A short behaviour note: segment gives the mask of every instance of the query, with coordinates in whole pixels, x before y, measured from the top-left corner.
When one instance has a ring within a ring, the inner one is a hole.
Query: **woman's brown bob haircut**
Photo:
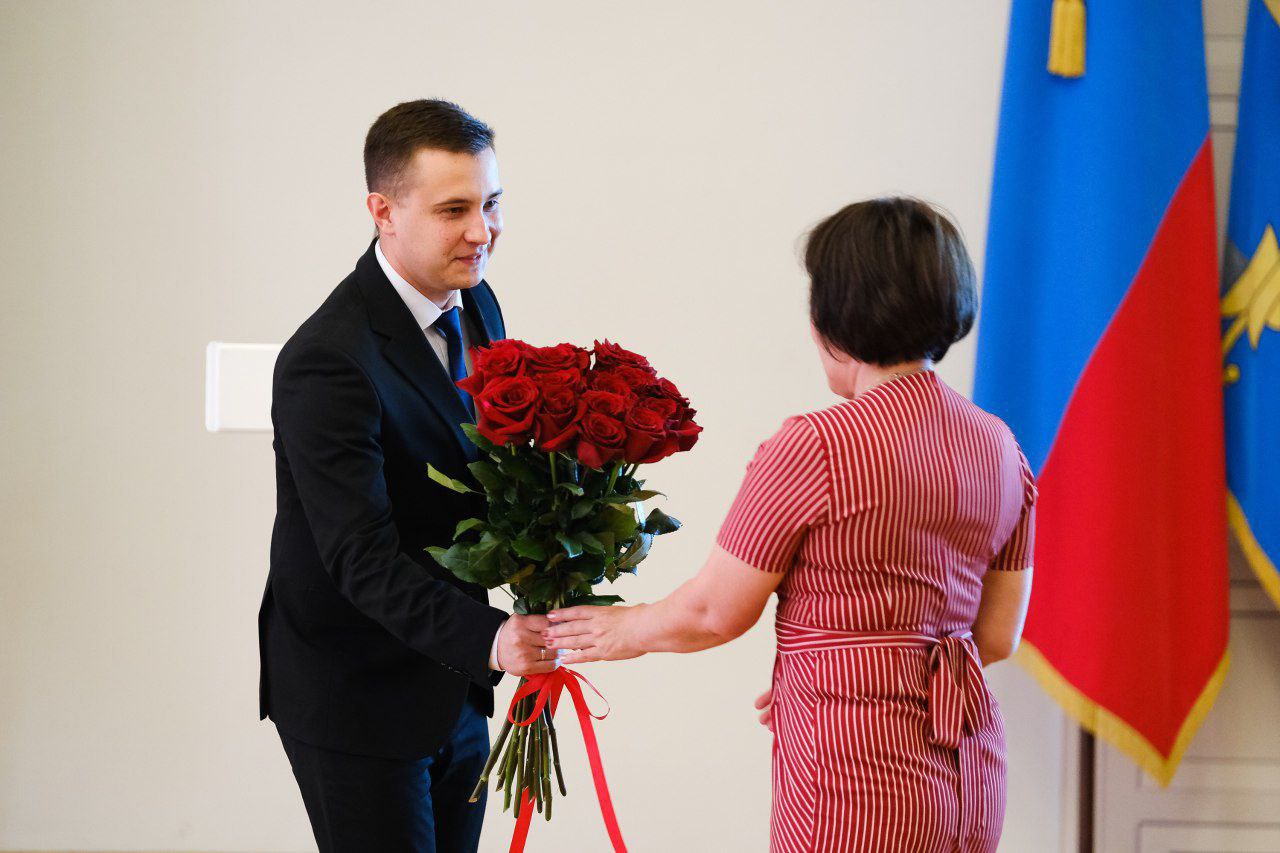
[[[977,302],[974,269],[958,229],[947,216],[922,201],[894,196],[851,204],[819,223],[808,235],[803,259],[810,279],[810,313],[812,324],[830,346],[862,362],[885,366],[927,358],[936,362],[973,327]]]

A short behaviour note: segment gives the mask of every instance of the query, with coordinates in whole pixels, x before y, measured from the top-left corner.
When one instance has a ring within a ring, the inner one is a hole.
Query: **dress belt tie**
[[[778,654],[784,655],[840,649],[869,648],[923,649],[928,651],[929,683],[928,708],[932,743],[945,748],[958,749],[964,735],[971,735],[989,722],[992,711],[977,650],[970,631],[940,637],[914,632],[853,632],[818,628],[780,618],[776,621]]]

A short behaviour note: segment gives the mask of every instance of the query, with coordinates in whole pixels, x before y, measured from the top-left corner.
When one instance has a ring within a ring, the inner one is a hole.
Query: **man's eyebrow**
[[[435,207],[464,205],[469,204],[471,200],[468,198],[459,197],[441,201],[434,204]],[[489,201],[503,195],[503,189],[500,188],[488,196]]]

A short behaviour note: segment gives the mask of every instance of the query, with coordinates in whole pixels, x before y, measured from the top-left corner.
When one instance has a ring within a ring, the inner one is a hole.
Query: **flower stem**
[[[515,789],[515,798],[514,817],[519,818],[527,782],[526,766],[527,762],[524,760],[524,754],[527,750],[528,736],[528,727],[521,727],[522,736],[520,742],[520,751],[516,758],[514,774],[516,778]]]
[[[552,789],[550,777],[550,717],[545,714],[548,709],[544,707],[544,723],[542,743],[539,759],[539,776],[542,788],[542,793],[544,805],[544,816],[549,822],[551,814]]]
[[[512,728],[512,724],[509,717],[504,723],[499,736],[490,753],[481,775],[469,800],[472,803],[478,802],[480,796],[483,792],[492,771],[501,753]]]
[[[549,705],[544,707],[551,748],[551,756],[559,788],[562,796],[568,796],[561,767],[557,734]]]
[[[543,731],[540,717],[533,723],[534,731],[534,748],[531,754],[531,759],[533,766],[532,780],[535,800],[535,804],[539,812],[543,812],[543,789],[542,767]]]

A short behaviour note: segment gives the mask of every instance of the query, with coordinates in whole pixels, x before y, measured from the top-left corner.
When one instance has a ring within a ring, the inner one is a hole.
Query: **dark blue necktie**
[[[463,347],[459,307],[455,307],[443,312],[432,326],[444,335],[447,344],[448,366],[450,377],[454,381],[456,390],[468,411],[474,416],[474,404],[469,394],[456,386],[456,382],[467,376]]]

